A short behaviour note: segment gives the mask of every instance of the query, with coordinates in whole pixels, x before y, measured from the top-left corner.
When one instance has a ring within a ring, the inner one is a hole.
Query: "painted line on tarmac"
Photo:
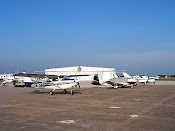
[[[122,107],[108,107],[111,109],[120,109]]]
[[[138,117],[140,115],[130,115],[130,117],[135,118],[133,117]]]
[[[140,101],[142,99],[133,99],[136,101]]]
[[[68,124],[72,124],[77,122],[74,120],[64,120],[62,121],[58,121],[58,123]]]

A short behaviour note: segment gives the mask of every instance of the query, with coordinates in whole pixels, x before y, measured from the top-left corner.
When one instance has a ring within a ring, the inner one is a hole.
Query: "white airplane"
[[[13,74],[1,74],[0,76],[0,80],[9,79],[14,77]]]
[[[151,78],[147,76],[141,76],[141,78],[146,79],[147,79],[147,83],[154,83],[155,85],[155,78]]]
[[[149,76],[150,79],[153,79],[158,80],[160,76]]]
[[[14,82],[16,80],[21,81],[22,80],[21,77],[14,77],[14,75],[12,74],[4,74],[0,75],[0,80],[3,80],[2,85],[5,86],[7,82],[8,84],[9,82],[9,84]]]
[[[134,79],[138,80],[138,83],[142,83],[146,84],[148,82],[155,83],[155,79],[150,78],[147,76],[137,76],[139,75],[135,76],[131,76],[125,72],[123,74],[125,78],[130,79]]]
[[[122,87],[129,87],[133,88],[133,86],[137,84],[134,83],[137,83],[137,80],[131,79],[133,80],[128,81],[128,79],[123,77],[119,77],[115,74],[113,74],[113,78],[106,80],[99,80],[98,74],[95,74],[94,76],[94,80],[92,82],[93,85],[111,85],[115,88]]]
[[[73,95],[73,87],[79,87],[80,91],[81,91],[80,85],[78,80],[76,79],[67,79],[70,77],[89,76],[87,75],[69,75],[67,76],[63,75],[57,76],[59,75],[54,75],[38,74],[15,74],[15,76],[22,76],[28,79],[24,79],[23,82],[25,86],[32,87],[39,89],[48,89],[53,90],[48,93],[51,95],[53,95],[54,91],[57,90],[63,90],[65,94],[66,92],[67,94],[67,89],[70,89],[70,94]],[[29,77],[42,78],[46,78],[45,81],[36,82],[32,81]]]
[[[39,83],[33,84],[30,86],[38,89],[46,89],[53,90],[48,93],[51,95],[53,95],[54,91],[57,90],[63,90],[65,94],[66,92],[67,94],[67,89],[70,89],[70,94],[73,95],[73,87],[77,87],[79,85],[75,82],[69,83],[61,83],[63,84],[56,82],[41,82],[43,83]]]

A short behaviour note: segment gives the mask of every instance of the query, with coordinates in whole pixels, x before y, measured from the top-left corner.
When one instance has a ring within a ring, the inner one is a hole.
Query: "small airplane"
[[[157,76],[149,76],[150,79],[154,79],[157,80],[161,77],[159,76],[155,75]]]
[[[15,80],[20,81],[22,80],[21,77],[14,77],[14,75],[12,74],[4,74],[0,75],[0,80],[3,80],[2,85],[5,86],[7,82],[8,84],[9,82],[9,84],[14,82]]]
[[[73,87],[79,87],[81,93],[80,83],[79,85],[79,80],[75,79],[69,79],[69,77],[73,77],[86,76],[90,76],[88,75],[55,75],[39,74],[25,74],[21,73],[19,74],[15,74],[15,76],[18,76],[23,77],[28,79],[23,79],[24,86],[37,88],[38,89],[49,89],[53,90],[48,93],[51,95],[53,95],[54,91],[57,90],[63,90],[65,94],[66,92],[67,94],[67,89],[70,89],[70,94],[73,95]],[[32,82],[31,77],[34,78],[42,78],[45,80],[43,81],[33,81]],[[15,82],[15,86],[17,86],[16,84]]]
[[[111,85],[115,88],[122,87],[128,87],[133,88],[134,86],[135,84],[136,86],[137,80],[135,80],[133,79],[128,81],[128,79],[123,77],[119,77],[115,74],[113,74],[113,78],[106,80],[102,80],[104,81],[99,80],[98,74],[96,74],[95,73],[94,78],[92,82],[93,85]]]
[[[1,74],[0,76],[0,80],[10,79],[13,78],[13,74]]]
[[[138,83],[141,83],[145,84],[149,82],[150,83],[155,83],[155,79],[151,78],[150,78],[147,76],[137,76],[139,75],[135,76],[130,76],[128,73],[124,72],[123,74],[125,78],[130,79],[134,79],[138,80]]]

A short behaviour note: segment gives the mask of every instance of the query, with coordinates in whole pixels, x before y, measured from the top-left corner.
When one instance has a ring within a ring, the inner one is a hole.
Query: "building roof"
[[[75,72],[80,71],[86,71],[89,72],[87,71],[91,72],[93,71],[94,72],[104,71],[107,72],[111,72],[115,71],[115,68],[107,68],[97,67],[93,67],[79,66],[76,66],[72,67],[67,67],[57,68],[45,69],[45,72],[64,72],[62,71],[66,72],[73,71]]]

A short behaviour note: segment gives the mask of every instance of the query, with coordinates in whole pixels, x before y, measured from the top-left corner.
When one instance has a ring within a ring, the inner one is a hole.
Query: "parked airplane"
[[[53,96],[53,92],[56,90],[63,90],[65,94],[66,92],[67,94],[67,89],[70,89],[70,94],[73,95],[73,87],[79,87],[80,91],[81,91],[80,85],[78,80],[76,79],[69,79],[69,77],[74,77],[85,76],[89,76],[87,75],[67,75],[69,76],[63,75],[55,75],[39,74],[15,74],[15,76],[20,76],[28,78],[28,79],[23,81],[23,82],[25,86],[29,86],[40,89],[49,89],[53,90],[49,92],[51,96],[52,94]],[[30,79],[29,78],[29,77],[42,78],[46,78],[45,81],[40,82],[42,81],[36,82],[35,80],[35,82]]]
[[[135,84],[136,86],[137,80],[131,79],[133,80],[128,81],[128,79],[123,77],[119,77],[115,74],[113,74],[113,78],[112,78],[108,80],[102,80],[104,81],[100,80],[99,79],[98,74],[95,74],[94,76],[94,80],[92,82],[93,85],[111,85],[115,88],[122,87],[129,87],[133,88],[134,86]]]
[[[138,80],[138,83],[142,83],[146,84],[147,82],[154,83],[155,83],[155,79],[151,78],[150,78],[147,76],[137,76],[139,75],[135,76],[131,76],[125,72],[123,74],[125,78],[130,79],[134,79]]]
[[[8,83],[12,83],[16,80],[21,81],[21,77],[14,77],[14,75],[12,74],[3,74],[1,75],[0,76],[0,80],[3,80],[2,85],[5,86],[7,82]]]
[[[158,80],[159,78],[159,76],[149,76],[150,79],[153,79]]]
[[[0,80],[8,79],[13,78],[13,74],[1,74],[0,76]]]

